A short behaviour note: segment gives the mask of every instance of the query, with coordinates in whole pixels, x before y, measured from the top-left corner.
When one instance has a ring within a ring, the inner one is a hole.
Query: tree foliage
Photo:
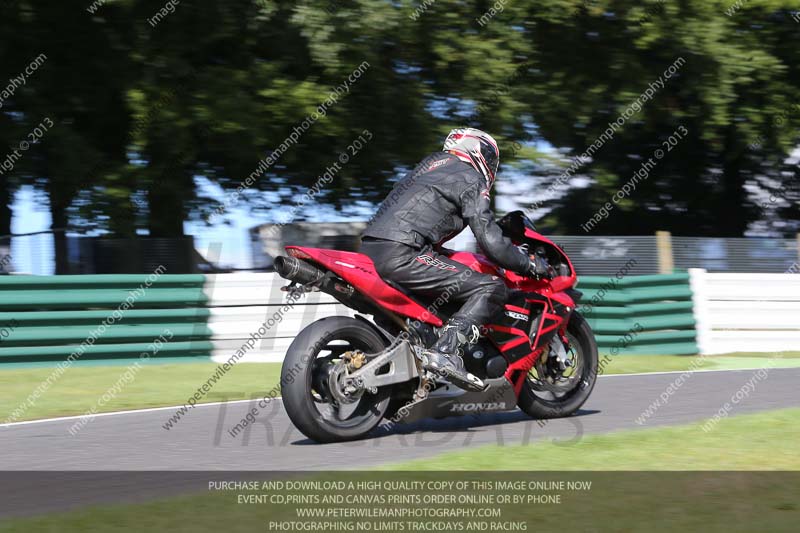
[[[13,170],[0,176],[0,201],[21,183],[32,183],[48,195],[55,225],[131,236],[144,229],[152,236],[181,236],[184,221],[225,210],[197,189],[196,177],[204,176],[232,194],[316,111],[320,116],[264,172],[257,172],[243,198],[255,209],[276,212],[307,190],[365,128],[373,137],[315,198],[346,215],[362,213],[380,200],[400,172],[437,147],[448,129],[465,124],[484,128],[499,137],[502,152],[521,162],[520,172],[540,172],[539,184],[557,179],[573,157],[582,154],[678,57],[686,60],[673,77],[579,167],[580,180],[569,179],[547,203],[547,221],[560,231],[575,233],[679,126],[689,132],[595,231],[603,233],[648,233],[661,228],[680,234],[739,236],[750,230],[787,234],[796,230],[798,191],[795,162],[787,161],[800,132],[799,25],[792,16],[793,1],[751,0],[730,14],[730,0],[551,0],[540,2],[504,2],[496,15],[482,18],[498,2],[442,0],[430,3],[379,0],[183,0],[154,26],[153,17],[165,4],[160,0],[108,0],[90,14],[87,1],[47,3],[9,0],[1,8],[3,78],[16,76],[41,52],[48,60],[0,111],[0,140],[9,147],[48,116],[57,124]],[[364,72],[321,115],[318,110],[361,64]],[[764,210],[764,195],[781,195]]]

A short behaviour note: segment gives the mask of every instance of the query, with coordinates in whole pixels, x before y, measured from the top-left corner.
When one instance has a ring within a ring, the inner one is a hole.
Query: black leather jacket
[[[399,181],[381,205],[378,211],[369,223],[362,236],[394,241],[418,248],[429,245],[436,248],[459,233],[468,224],[482,250],[499,265],[515,272],[524,273],[529,267],[530,261],[527,255],[504,237],[490,210],[488,183],[479,172],[453,155],[445,152],[438,152],[428,156],[411,172]]]

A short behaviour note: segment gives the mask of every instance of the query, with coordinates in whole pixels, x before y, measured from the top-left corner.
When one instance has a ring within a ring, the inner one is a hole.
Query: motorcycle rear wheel
[[[341,356],[347,352],[360,351],[369,357],[387,348],[386,340],[364,321],[342,316],[335,316],[321,319],[307,326],[290,345],[282,366],[281,380],[283,403],[289,417],[296,427],[307,437],[319,443],[340,442],[362,438],[379,424],[387,411],[391,397],[392,386],[379,388],[376,394],[365,392],[354,402],[340,405],[325,386],[329,374],[341,369]]]

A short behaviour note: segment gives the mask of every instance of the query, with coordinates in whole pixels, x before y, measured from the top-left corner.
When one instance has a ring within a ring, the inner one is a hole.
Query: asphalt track
[[[175,409],[164,409],[97,417],[74,436],[67,431],[77,420],[70,419],[0,427],[0,470],[104,471],[125,470],[225,470],[229,471],[362,469],[377,465],[421,458],[452,450],[489,444],[514,445],[550,438],[567,447],[587,434],[686,423],[711,417],[755,375],[753,370],[697,372],[683,376],[682,384],[643,425],[636,422],[644,410],[683,375],[679,373],[601,376],[592,395],[576,417],[547,421],[534,421],[519,411],[492,415],[471,416],[378,429],[371,439],[341,444],[319,445],[308,440],[291,425],[280,401],[273,401],[258,417],[256,423],[234,438],[227,430],[238,423],[256,401],[196,407],[168,431],[162,427]],[[754,390],[733,407],[730,416],[772,409],[800,406],[800,369],[771,369],[767,379],[754,381]]]
[[[280,475],[264,471],[353,469],[362,470],[374,466],[430,456],[451,450],[491,444],[511,446],[550,438],[567,447],[589,434],[685,423],[711,417],[749,382],[755,383],[754,389],[736,404],[730,416],[773,409],[800,406],[800,369],[771,369],[766,380],[754,381],[755,370],[695,372],[691,374],[671,373],[601,377],[591,398],[577,416],[551,421],[533,421],[520,412],[458,418],[378,429],[371,439],[343,444],[319,445],[307,440],[291,425],[280,401],[274,401],[260,416],[251,431],[233,438],[226,431],[241,420],[255,401],[196,407],[168,432],[162,426],[175,409],[170,408],[98,416],[74,436],[68,432],[77,419],[39,421],[0,427],[0,520],[113,503],[133,503],[205,491],[209,480],[251,479]],[[635,422],[649,406],[671,387],[676,390],[643,425]]]

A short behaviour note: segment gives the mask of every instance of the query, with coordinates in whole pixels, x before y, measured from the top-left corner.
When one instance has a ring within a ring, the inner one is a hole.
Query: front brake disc
[[[540,357],[534,366],[536,370],[537,376],[529,376],[535,378],[531,385],[534,390],[541,391],[546,391],[554,393],[566,393],[574,388],[574,381],[573,376],[568,377],[564,377],[562,370],[556,371],[548,367],[551,363],[560,364],[560,359],[548,352],[547,357]],[[570,369],[575,367],[566,367]]]

